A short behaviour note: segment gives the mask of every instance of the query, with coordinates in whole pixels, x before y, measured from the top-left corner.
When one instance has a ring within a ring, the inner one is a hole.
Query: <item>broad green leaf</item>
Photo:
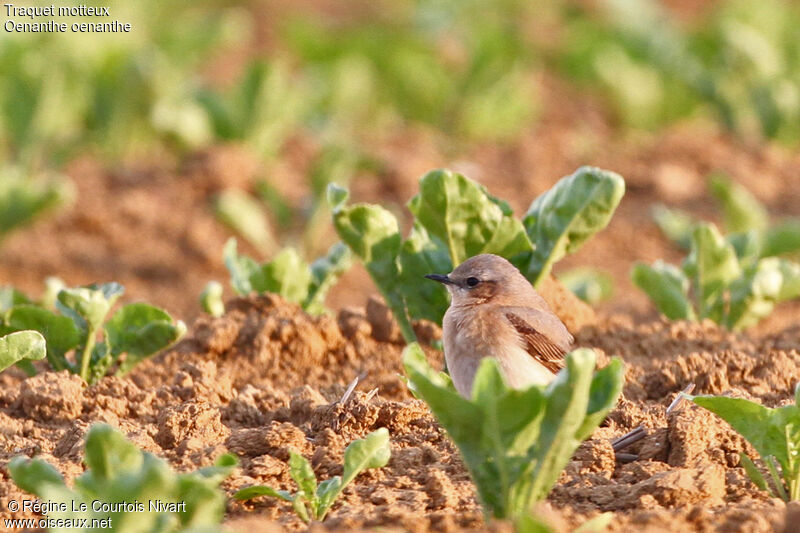
[[[726,240],[733,246],[737,257],[742,267],[746,268],[754,264],[762,255],[763,239],[762,232],[755,230],[749,230],[749,231],[737,233],[732,233],[726,236]]]
[[[122,306],[105,325],[106,337],[112,354],[115,358],[125,352],[127,356],[117,372],[122,375],[145,358],[159,352],[178,340],[186,332],[186,327],[182,321],[175,322],[168,313],[156,307],[143,303],[135,303]]]
[[[265,485],[257,485],[242,489],[234,493],[233,497],[238,500],[246,500],[261,496],[269,496],[274,497],[291,502],[292,498],[291,494],[287,491],[274,489]]]
[[[84,287],[63,289],[59,293],[56,305],[59,311],[77,321],[79,325],[87,326],[92,330],[99,330],[106,316],[116,301],[124,293],[124,288],[118,283],[112,282],[99,285],[94,284]]]
[[[215,212],[219,220],[238,233],[262,253],[268,254],[276,248],[275,239],[270,230],[270,224],[262,205],[248,194],[238,189],[228,189],[219,194],[215,203]]]
[[[450,301],[447,291],[441,284],[425,282],[422,277],[426,274],[451,272],[453,266],[446,245],[436,238],[429,235],[425,229],[416,222],[408,239],[403,242],[399,257],[401,281],[396,289],[402,293],[409,315],[416,319],[422,318],[441,323]]]
[[[68,363],[65,356],[71,350],[78,346],[82,339],[82,335],[76,326],[72,319],[33,305],[18,305],[9,312],[6,319],[6,325],[13,330],[35,330],[42,334],[47,342],[46,351],[50,364],[56,371],[68,368]]]
[[[223,256],[224,262],[231,276],[231,285],[235,292],[240,295],[246,295],[254,290],[251,279],[259,270],[259,266],[257,262],[251,258],[243,255],[240,256],[237,251],[237,240],[233,237],[227,240],[223,250]]]
[[[710,318],[718,323],[723,320],[724,308],[722,294],[734,280],[738,278],[742,273],[734,248],[722,237],[714,224],[702,223],[696,226],[692,238],[691,250],[684,262],[683,269],[691,281],[694,288],[697,313],[700,318]]]
[[[488,194],[485,188],[459,174],[446,170],[437,170],[427,173],[419,182],[420,192],[408,202],[408,209],[415,218],[415,223],[425,228],[427,235],[446,245],[453,267],[473,256],[483,253],[494,253],[508,258],[532,249],[521,223],[515,219],[509,209]]]
[[[522,221],[535,250],[516,262],[527,278],[536,286],[549,274],[553,265],[567,254],[575,252],[584,242],[608,224],[625,191],[625,183],[620,175],[593,167],[582,167],[574,173],[562,179],[533,202]]]
[[[771,257],[762,259],[752,268],[731,284],[730,291],[729,313],[724,324],[731,329],[740,329],[752,326],[772,312],[776,303],[800,296],[800,265],[782,258]]]
[[[717,175],[712,177],[709,183],[712,194],[721,205],[726,229],[730,232],[745,232],[751,230],[764,230],[768,223],[768,213],[762,204],[744,187],[721,175]]]
[[[4,336],[0,337],[0,371],[4,370],[14,364],[24,360],[38,360],[43,359],[46,355],[46,347],[44,337],[37,331],[28,330],[8,334]]]
[[[789,455],[789,431],[793,431],[795,439],[800,439],[800,408],[796,405],[790,405],[773,409],[762,406],[754,402],[744,399],[719,396],[697,396],[692,398],[693,402],[718,415],[729,424],[751,444],[765,460],[769,456],[774,456],[783,470],[788,472],[792,471],[790,463],[798,459]],[[800,442],[793,442],[792,446],[799,446]]]
[[[800,249],[800,220],[796,219],[788,219],[764,230],[762,256],[767,257],[797,253]]]
[[[109,425],[103,423],[99,423],[92,426],[86,436],[85,453],[84,461],[96,486],[110,482],[116,477],[133,472],[141,468],[143,463],[143,456],[141,451],[118,431]]]
[[[293,450],[290,450],[290,456],[289,463],[290,475],[297,484],[301,492],[308,502],[312,503],[312,508],[316,499],[317,482],[316,477],[309,461],[304,457]]]
[[[655,222],[663,234],[669,239],[677,244],[682,248],[687,249],[690,247],[693,228],[697,223],[696,219],[688,213],[678,209],[674,209],[658,204],[652,208],[651,213]]]
[[[689,280],[681,269],[658,260],[651,266],[641,263],[635,264],[631,275],[633,283],[648,295],[661,313],[671,320],[695,320],[695,313],[688,298]]]
[[[29,223],[45,212],[71,202],[74,196],[74,188],[69,181],[61,177],[56,177],[48,180],[19,177],[20,169],[0,167],[0,240],[11,230]]]
[[[312,314],[321,314],[324,310],[324,301],[327,294],[342,274],[349,269],[352,263],[352,255],[349,248],[343,242],[338,242],[329,249],[327,255],[316,260],[310,265],[311,279],[308,289],[308,294],[303,304],[303,309]]]
[[[476,485],[482,502],[493,515],[500,518],[521,516],[527,513],[532,502],[545,498],[579,443],[591,433],[617,401],[623,382],[622,362],[616,360],[592,377],[595,361],[594,351],[586,349],[576,350],[567,356],[567,366],[549,387],[531,387],[520,390],[511,389],[505,383],[495,360],[487,358],[482,361],[475,378],[471,401],[463,398],[429,366],[419,346],[412,343],[404,351],[404,362],[411,384],[455,442]]]
[[[294,248],[284,248],[270,261],[260,266],[250,279],[254,290],[260,293],[269,292],[278,294],[290,301],[298,303],[304,302],[308,295],[309,286],[311,282],[311,273],[308,266]]]
[[[12,479],[18,487],[25,491],[41,497],[45,486],[49,485],[64,486],[64,480],[60,472],[47,462],[40,459],[32,459],[22,456],[16,456],[8,463],[8,469]]]
[[[222,285],[216,281],[209,281],[206,285],[200,296],[201,306],[206,313],[213,317],[221,317],[225,312],[225,307],[223,301],[222,301],[223,289]]]
[[[344,487],[340,476],[335,476],[320,483],[317,490],[317,495],[319,500],[318,511],[324,515],[331,506],[343,489]]]
[[[378,206],[363,204],[348,206],[339,203],[333,210],[333,223],[339,237],[363,263],[378,289],[391,309],[406,340],[410,341],[416,338],[409,319],[403,298],[398,291],[399,270],[397,260],[402,243],[397,220],[390,212]]]
[[[391,452],[389,441],[389,434],[387,428],[380,428],[361,439],[354,441],[346,448],[344,456],[344,467],[341,485],[345,486],[366,469],[381,468],[387,464],[390,458]]]
[[[591,305],[596,305],[611,298],[613,291],[613,281],[611,277],[608,273],[589,267],[580,267],[558,274],[558,278],[568,289],[585,302]]]

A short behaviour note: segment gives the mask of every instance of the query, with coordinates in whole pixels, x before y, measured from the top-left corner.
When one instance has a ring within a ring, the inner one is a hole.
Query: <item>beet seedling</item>
[[[641,263],[635,265],[632,272],[632,282],[649,296],[660,312],[670,319],[697,320],[708,318],[732,330],[736,330],[751,326],[771,313],[777,303],[800,296],[800,264],[778,257],[768,257],[746,262],[740,258],[734,245],[723,237],[713,224],[701,223],[693,229],[690,252],[680,267],[658,261],[651,266]]]
[[[84,461],[87,468],[69,487],[59,472],[46,461],[19,456],[11,460],[7,468],[18,487],[37,496],[41,500],[60,504],[47,513],[48,518],[79,523],[83,520],[108,520],[115,531],[130,532],[153,531],[165,532],[203,529],[219,525],[225,510],[226,496],[218,487],[239,462],[232,454],[221,455],[214,465],[188,473],[174,473],[164,460],[139,449],[121,433],[107,424],[94,424],[86,435]]]
[[[795,404],[776,408],[768,408],[746,399],[717,396],[691,396],[693,402],[714,413],[724,420],[756,449],[767,467],[778,495],[785,501],[800,501],[800,384],[795,389]],[[774,495],[772,489],[748,456],[741,453],[742,463],[753,482],[760,488]]]
[[[520,390],[512,389],[505,384],[495,359],[486,357],[482,361],[474,381],[471,399],[465,399],[455,389],[447,376],[432,369],[418,344],[411,344],[404,351],[404,363],[412,391],[426,403],[457,446],[475,484],[485,512],[497,518],[520,518],[530,510],[531,504],[546,497],[579,444],[589,436],[615,405],[622,389],[624,369],[621,360],[615,358],[604,368],[594,373],[596,355],[592,349],[577,349],[566,356],[566,366],[547,387],[533,386]]]
[[[261,496],[272,496],[291,503],[298,516],[305,522],[312,520],[322,521],[343,489],[363,471],[372,468],[382,468],[388,463],[391,453],[389,442],[389,434],[387,428],[381,428],[360,439],[352,442],[347,446],[344,456],[343,475],[334,477],[324,481],[318,485],[316,477],[308,460],[295,451],[291,451],[289,460],[290,474],[300,490],[294,494],[284,490],[277,490],[265,485],[250,486],[237,492],[233,496],[239,500],[246,500]]]
[[[509,259],[535,287],[549,275],[554,264],[568,254],[576,251],[588,239],[607,225],[624,193],[624,180],[615,173],[591,167],[582,167],[573,174],[562,179],[533,202],[522,220],[515,219],[508,203],[490,195],[484,187],[457,173],[446,170],[431,171],[420,179],[420,192],[409,201],[407,206],[414,218],[410,235],[403,240],[396,216],[381,206],[365,204],[345,205],[348,191],[335,185],[329,186],[328,195],[333,211],[333,222],[339,237],[363,263],[394,315],[406,340],[415,341],[411,320],[426,319],[440,323],[449,303],[447,290],[439,284],[420,284],[421,277],[432,272],[448,272],[468,258],[481,253],[493,253]]]
[[[81,376],[86,382],[93,383],[105,375],[112,367],[117,366],[115,375],[123,375],[139,362],[176,342],[187,331],[183,321],[175,321],[165,311],[145,303],[133,303],[122,306],[109,320],[105,320],[117,300],[125,289],[115,282],[105,284],[63,289],[58,292],[55,311],[29,303],[17,296],[17,303],[4,311],[0,328],[7,332],[34,330],[40,332],[46,340],[46,356],[51,367],[57,371],[66,369]],[[75,352],[75,362],[70,361],[67,356]]]

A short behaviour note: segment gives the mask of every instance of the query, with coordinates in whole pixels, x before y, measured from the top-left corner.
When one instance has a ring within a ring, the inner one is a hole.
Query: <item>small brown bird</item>
[[[565,354],[569,351],[573,338],[559,318],[551,311],[548,305],[516,267],[503,258],[492,254],[481,254],[466,260],[448,275],[430,274],[425,277],[445,284],[452,298],[443,322],[444,348],[446,363],[455,387],[462,396],[470,398],[475,374],[483,357],[495,357],[506,382],[511,388],[523,388],[533,384],[542,385],[549,383],[563,366]]]

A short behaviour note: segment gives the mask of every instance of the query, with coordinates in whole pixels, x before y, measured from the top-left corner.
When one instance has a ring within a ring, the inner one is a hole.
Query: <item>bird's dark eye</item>
[[[470,287],[474,287],[478,284],[480,280],[474,277],[469,277],[468,279],[467,277],[466,284]]]

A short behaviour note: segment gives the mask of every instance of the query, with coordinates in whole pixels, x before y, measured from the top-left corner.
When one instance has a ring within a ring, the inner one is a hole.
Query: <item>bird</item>
[[[424,277],[444,284],[451,296],[451,303],[443,318],[443,343],[446,365],[456,390],[465,398],[471,398],[473,380],[483,357],[495,357],[505,382],[510,388],[523,389],[533,385],[547,385],[564,365],[564,356],[569,351],[574,339],[563,323],[551,310],[549,306],[517,268],[504,258],[493,254],[480,254],[467,259],[448,274],[429,274]]]

